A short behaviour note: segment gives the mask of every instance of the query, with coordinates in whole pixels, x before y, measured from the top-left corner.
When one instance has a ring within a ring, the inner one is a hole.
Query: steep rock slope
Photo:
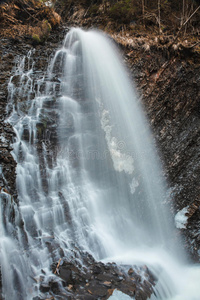
[[[195,260],[199,261],[199,247],[200,237],[199,233],[200,219],[200,213],[199,208],[200,204],[199,191],[200,165],[200,149],[199,145],[200,141],[200,79],[199,75],[200,71],[200,57],[198,49],[194,52],[192,48],[186,48],[182,45],[169,46],[169,44],[163,45],[163,39],[150,40],[142,36],[131,41],[136,45],[130,45],[130,39],[126,46],[127,60],[137,84],[138,90],[142,96],[142,100],[154,133],[155,139],[157,144],[164,168],[166,177],[168,181],[171,194],[170,204],[174,209],[174,215],[185,207],[185,222],[182,227],[177,221],[177,228],[183,227],[181,230],[183,234],[185,247],[192,255]]]
[[[138,33],[133,36],[129,36],[117,34],[113,35],[113,37],[126,54],[125,58],[127,63],[130,67],[137,86],[138,92],[142,96],[142,100],[154,133],[155,139],[159,149],[159,153],[161,157],[171,193],[171,199],[170,204],[174,209],[174,215],[183,208],[186,208],[187,222],[181,230],[183,234],[185,246],[194,260],[199,261],[199,257],[200,253],[198,252],[200,240],[199,230],[200,222],[199,201],[200,146],[200,123],[199,119],[200,111],[200,94],[199,89],[200,57],[198,48],[189,48],[182,44],[170,45],[171,40],[170,37],[157,38]],[[1,122],[0,127],[1,133],[0,146],[1,162],[0,160],[1,170],[0,186],[7,189],[11,194],[16,195],[15,180],[15,172],[16,164],[11,155],[12,150],[11,145],[14,137],[14,133],[11,127],[4,122],[6,117],[7,95],[7,86],[11,75],[11,71],[14,67],[17,60],[17,55],[26,54],[33,46],[29,39],[30,45],[24,40],[9,39],[3,38],[1,42],[0,50],[1,54],[1,66],[0,64],[1,76],[0,80],[1,88],[0,98],[1,114]],[[46,68],[50,56],[64,36],[64,30],[53,31],[43,45],[36,45],[35,56],[39,58],[36,65],[37,71],[43,72]]]

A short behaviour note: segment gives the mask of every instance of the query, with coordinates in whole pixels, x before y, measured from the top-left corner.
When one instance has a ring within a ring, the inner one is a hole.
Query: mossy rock
[[[32,36],[33,44],[36,45],[43,43],[42,42],[42,41],[39,35],[37,34],[33,34]]]

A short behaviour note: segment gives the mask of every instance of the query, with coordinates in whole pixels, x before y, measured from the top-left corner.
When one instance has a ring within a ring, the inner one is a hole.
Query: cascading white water
[[[107,261],[111,259],[118,262],[135,263],[146,263],[158,274],[159,280],[155,299],[174,299],[197,300],[198,294],[195,278],[199,271],[194,269],[194,289],[182,292],[181,285],[188,277],[180,276],[181,272],[193,272],[179,263],[176,253],[183,256],[175,240],[173,223],[166,204],[166,189],[150,133],[133,88],[117,51],[110,40],[102,34],[95,31],[86,32],[80,29],[73,29],[67,34],[62,48],[57,51],[49,67],[48,74],[38,81],[34,79],[34,65],[31,60],[31,54],[20,62],[9,84],[10,98],[9,107],[12,111],[9,121],[14,127],[17,136],[13,153],[17,163],[17,184],[19,199],[19,207],[13,228],[10,221],[7,231],[3,230],[2,235],[10,246],[1,248],[1,259],[12,260],[9,271],[11,283],[3,286],[4,299],[32,299],[38,292],[33,279],[39,277],[43,268],[49,276],[53,276],[49,270],[51,263],[62,255],[67,256],[74,245],[91,253],[95,258]],[[2,271],[3,282],[8,277],[5,267]],[[55,249],[47,247],[48,242],[54,240]],[[20,286],[19,296],[13,291]],[[14,83],[18,77],[18,84]],[[26,98],[26,102],[19,101]],[[9,237],[13,231],[13,238]]]

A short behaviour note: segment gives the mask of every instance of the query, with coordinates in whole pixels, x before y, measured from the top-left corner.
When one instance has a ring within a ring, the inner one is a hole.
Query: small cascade
[[[63,257],[72,257],[73,250],[77,248],[92,254],[96,260],[109,261],[127,264],[147,264],[159,280],[151,299],[179,299],[180,289],[180,282],[177,276],[184,268],[178,257],[185,261],[176,241],[173,222],[166,203],[166,188],[151,135],[136,95],[118,52],[110,40],[101,33],[94,31],[86,32],[80,29],[72,29],[66,36],[62,47],[58,49],[48,68],[47,73],[39,78],[35,75],[33,56],[31,51],[17,63],[15,73],[10,79],[9,85],[8,122],[12,124],[16,134],[13,155],[17,163],[17,178],[18,204],[14,203],[9,195],[2,195],[0,211],[1,229],[1,269],[3,284],[3,295],[5,299],[32,299],[40,294],[39,284],[44,275],[50,280],[52,278],[64,289],[59,279],[51,270],[51,265]],[[197,300],[195,291],[189,300]]]

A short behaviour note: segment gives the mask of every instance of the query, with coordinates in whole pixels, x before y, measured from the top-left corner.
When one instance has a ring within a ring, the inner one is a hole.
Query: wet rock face
[[[15,212],[17,211],[18,201],[16,186],[16,162],[12,155],[12,145],[16,137],[12,126],[7,122],[7,118],[12,109],[9,105],[9,101],[8,84],[12,75],[14,75],[17,63],[34,47],[25,40],[0,39],[0,198],[3,228],[2,231],[9,235],[12,230],[13,237],[15,234],[15,230],[18,226],[22,232],[22,238],[26,244],[28,241],[24,227],[24,223],[20,215],[15,216]],[[53,34],[46,45],[39,45],[34,49],[35,71],[34,76],[37,79],[44,75],[48,65],[49,60],[58,46],[60,41],[62,41],[65,34],[65,30],[61,30],[58,32]],[[20,107],[20,111],[25,113],[29,107],[29,104],[26,97],[23,97],[16,93],[13,105],[17,105]],[[48,120],[43,120],[41,115],[42,124],[40,129],[41,135],[37,146],[40,153],[41,143],[45,138],[49,144],[48,137],[45,132],[44,124],[48,122],[55,122],[55,117],[50,115]],[[20,76],[14,76],[12,80],[14,85],[17,87],[20,83]],[[24,123],[24,139],[29,141],[29,132]],[[2,299],[2,291],[1,270],[0,273],[0,299]],[[27,71],[30,67],[28,65],[28,61],[26,58],[25,65]],[[34,93],[29,95],[30,102],[35,96]],[[51,160],[52,154],[49,150],[49,155]],[[56,284],[52,285],[52,291],[55,285]],[[45,291],[45,285],[42,290]],[[11,201],[8,203],[7,199]]]
[[[143,96],[143,102],[153,129],[156,142],[159,148],[159,152],[165,169],[165,173],[168,180],[172,192],[171,197],[171,203],[175,208],[174,213],[189,205],[191,207],[189,217],[187,228],[183,229],[184,233],[185,246],[192,255],[194,259],[199,260],[199,236],[197,223],[198,225],[200,221],[199,201],[200,149],[199,145],[200,143],[200,109],[199,74],[200,72],[199,57],[196,53],[188,57],[186,53],[182,52],[173,53],[163,45],[150,46],[149,49],[144,49],[141,45],[141,35],[137,44],[136,40],[134,48],[126,48],[128,63],[131,67],[132,72],[136,81],[138,90]],[[11,154],[12,149],[11,145],[15,136],[13,131],[9,124],[4,123],[6,117],[7,95],[7,87],[10,77],[12,68],[14,67],[17,55],[26,54],[33,46],[14,40],[10,40],[2,39],[0,46],[0,88],[0,107],[1,111],[0,122],[0,186],[7,188],[11,194],[16,194],[15,179],[15,172],[16,164]],[[34,56],[37,57],[35,65],[36,77],[42,76],[47,67],[48,62],[53,52],[58,47],[58,43],[62,41],[64,33],[52,35],[46,45],[40,45],[36,47]],[[51,140],[56,142],[56,136],[53,125],[56,121],[56,116],[49,115],[45,121],[41,114],[41,124],[38,124],[38,131],[40,134],[40,140],[48,144],[49,134],[51,134]],[[26,99],[16,99],[20,104],[22,109],[26,110]],[[45,123],[52,123],[51,133],[45,131]],[[53,102],[50,103],[46,102],[44,110],[48,108]],[[47,148],[51,157],[51,150],[48,146]],[[24,129],[24,135],[29,132]],[[29,139],[29,136],[24,136],[24,139]],[[38,153],[41,147],[38,143]],[[18,79],[14,78],[16,85]],[[53,78],[55,82],[60,80]]]
[[[15,172],[16,164],[11,154],[12,149],[11,145],[13,141],[15,135],[13,129],[8,123],[4,123],[6,117],[7,95],[7,88],[12,69],[14,65],[14,54],[9,52],[9,48],[8,41],[2,39],[0,46],[0,58],[1,56],[0,63],[0,112],[1,110],[0,119],[0,187],[6,188],[14,195],[16,195],[15,176]]]
[[[0,187],[6,188],[14,197],[15,200],[17,198],[16,185],[16,163],[11,153],[12,151],[12,143],[14,142],[15,136],[14,131],[9,123],[5,122],[8,116],[10,110],[12,110],[8,104],[8,85],[10,78],[14,71],[19,58],[27,54],[29,50],[33,50],[33,46],[24,40],[5,39],[1,39],[0,48],[0,124]],[[36,79],[37,79],[44,74],[47,68],[49,60],[61,41],[62,41],[65,34],[65,30],[57,30],[59,31],[54,31],[46,44],[36,46],[34,50],[35,66],[34,65]],[[27,112],[28,106],[27,99],[24,99],[16,93],[15,100],[15,105],[19,105],[22,112]],[[45,122],[54,122],[55,117],[50,116],[48,120],[44,120],[41,126],[38,125],[41,138],[49,138],[44,134],[45,128]],[[15,86],[19,85],[20,76],[15,76],[12,81]],[[29,139],[28,130],[24,129],[24,140]],[[27,59],[25,63],[25,67],[29,68]],[[34,98],[34,94],[29,96],[30,100]],[[27,127],[25,123],[23,127]]]
[[[170,205],[174,210],[174,214],[183,208],[188,206],[188,219],[187,228],[182,230],[185,247],[194,260],[200,261],[200,254],[198,250],[200,246],[200,237],[196,227],[200,220],[200,206],[199,189],[200,167],[200,149],[199,145],[200,141],[200,79],[199,75],[200,71],[200,57],[198,53],[194,52],[188,56],[186,52],[180,50],[175,53],[169,47],[158,44],[148,50],[143,50],[140,46],[135,46],[134,51],[130,51],[130,47],[126,49],[127,53],[127,59],[137,84],[138,89],[143,96],[143,102],[154,133],[156,143],[159,149],[159,153],[164,167],[165,175],[168,181],[171,192],[171,200]]]
[[[108,299],[112,294],[115,289],[116,289],[132,297],[137,300],[143,299],[144,300],[149,298],[154,291],[154,286],[156,283],[156,279],[146,266],[132,266],[124,265],[118,266],[114,263],[103,264],[102,262],[96,262],[92,256],[87,253],[83,253],[78,250],[75,255],[79,254],[79,259],[71,259],[70,262],[65,257],[52,265],[52,271],[56,276],[53,278],[48,279],[44,276],[40,285],[41,297],[40,299],[43,299],[44,294],[48,293],[56,298],[61,297],[67,297],[67,299]]]

